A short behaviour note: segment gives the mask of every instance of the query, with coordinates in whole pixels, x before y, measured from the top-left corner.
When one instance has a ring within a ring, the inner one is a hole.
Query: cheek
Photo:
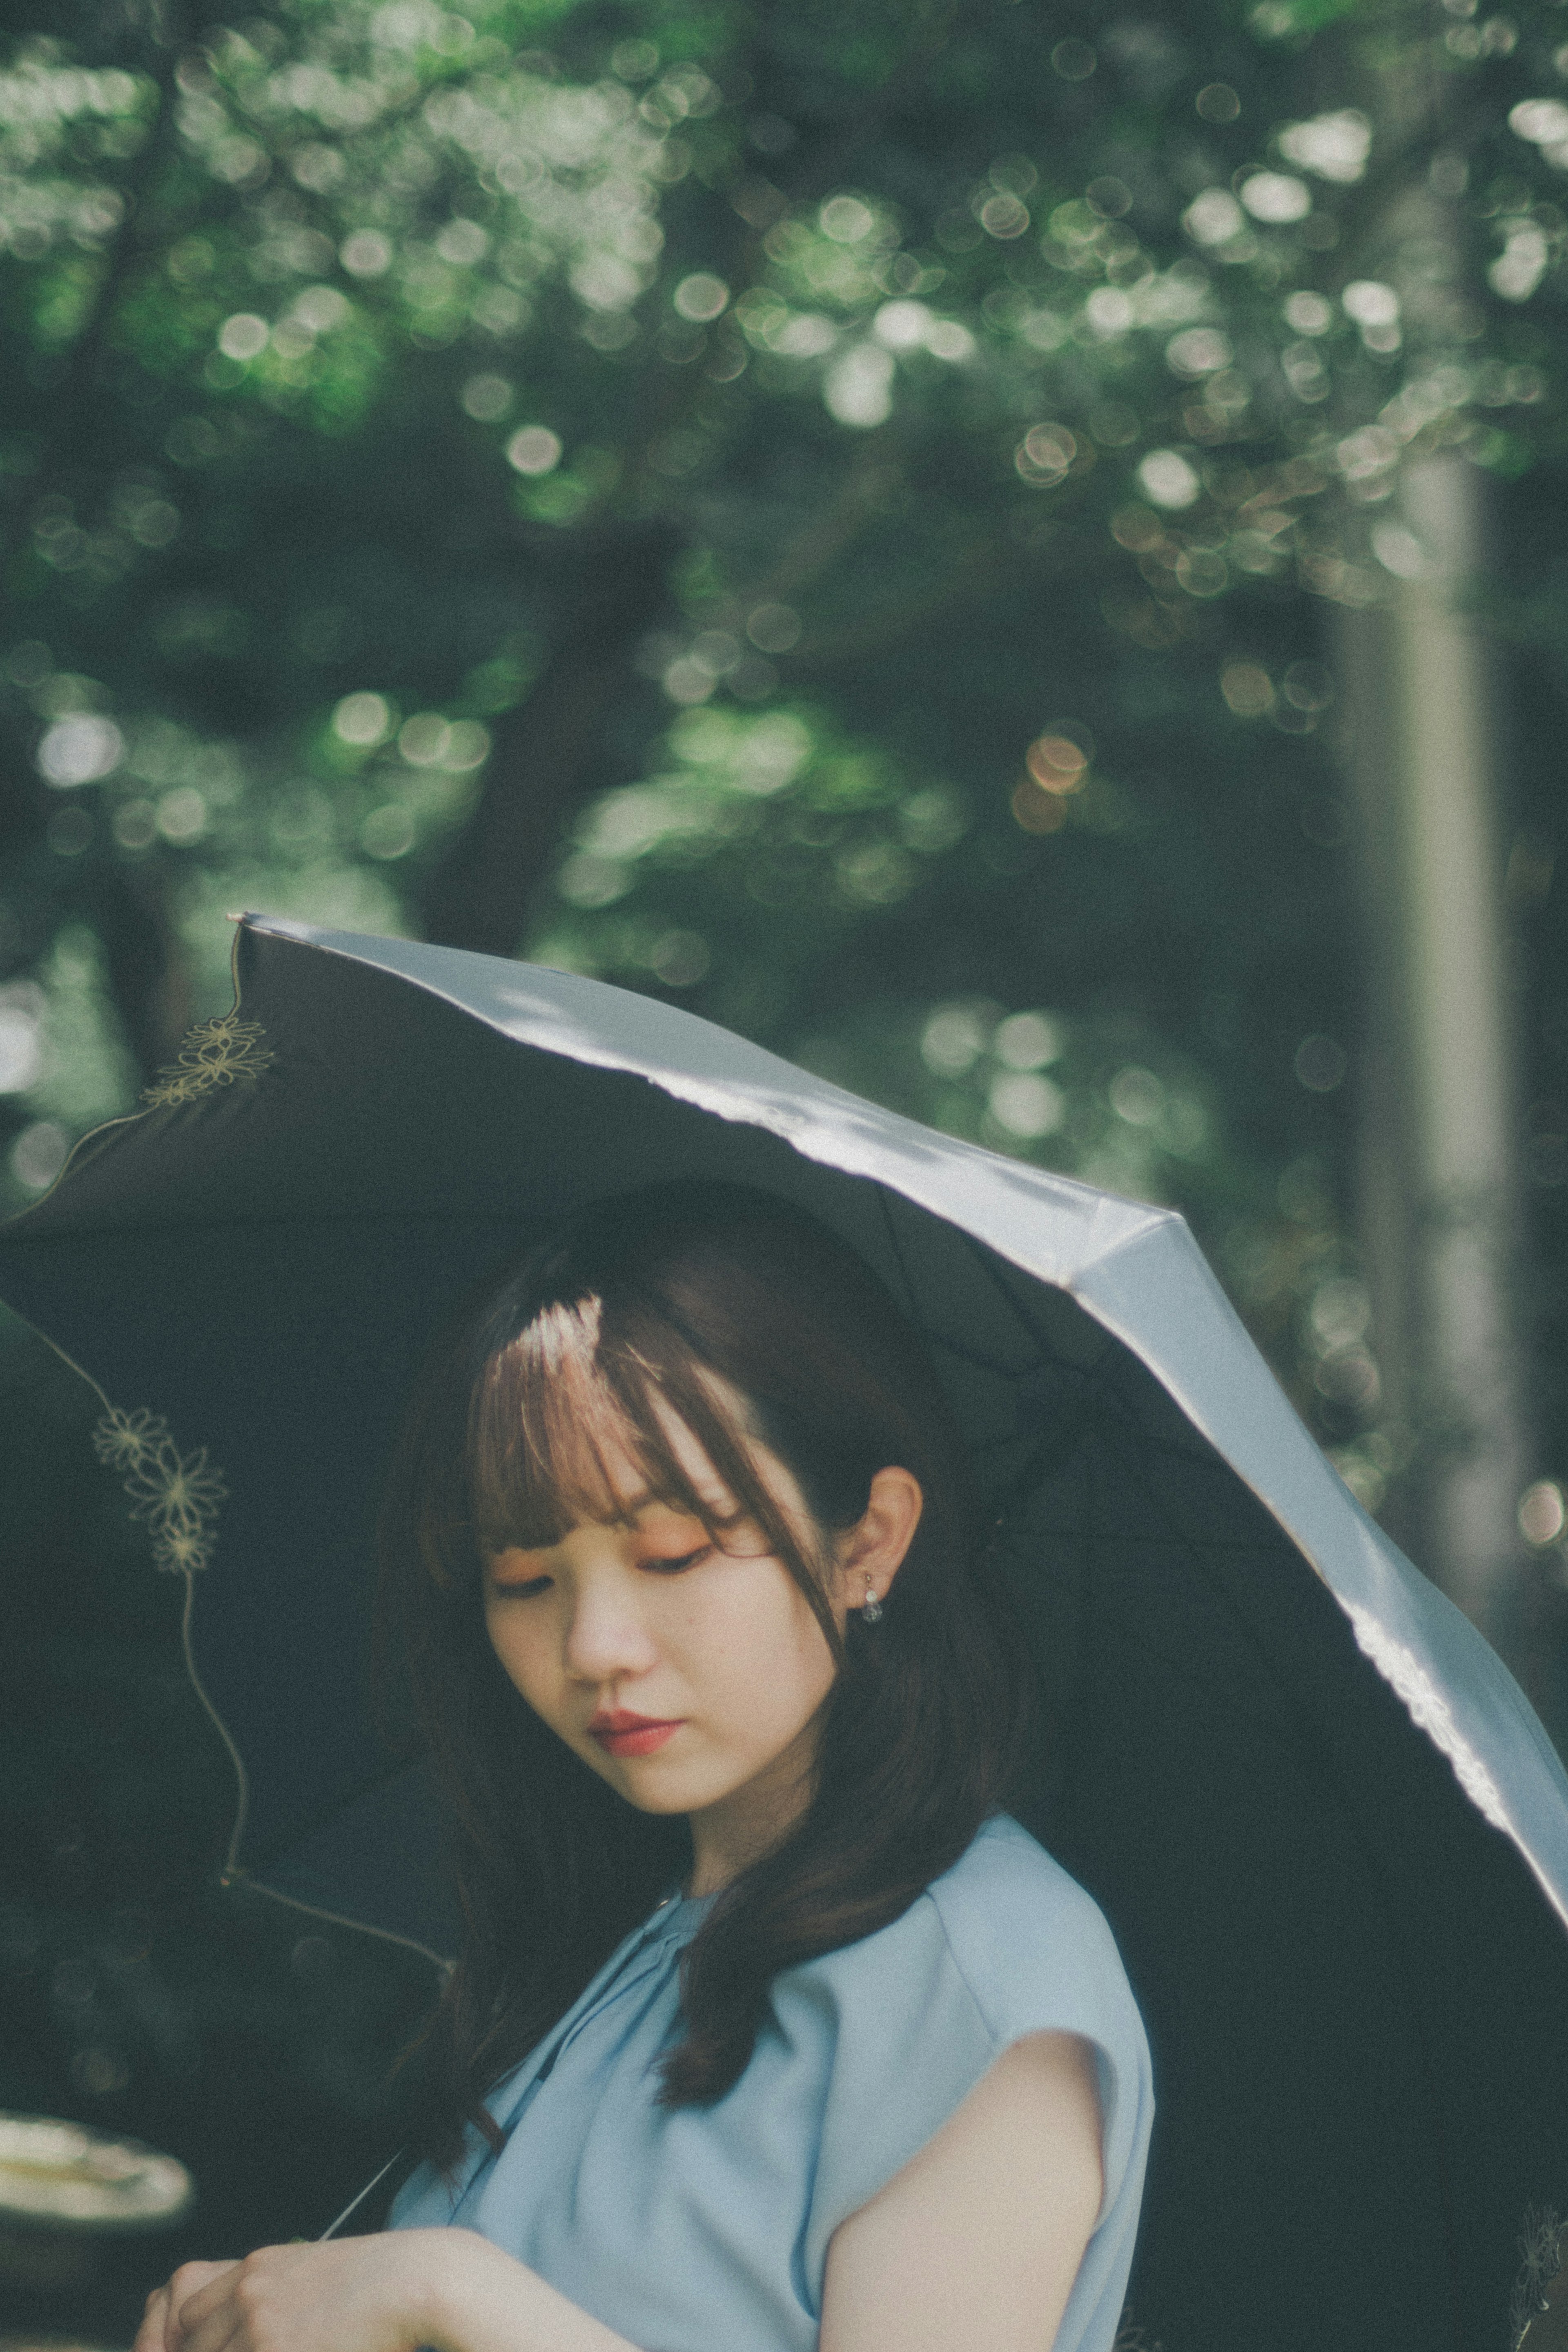
[[[687,1621],[692,1671],[737,1730],[791,1736],[828,1694],[833,1679],[832,1662],[823,1634],[802,1592],[782,1568],[770,1561],[727,1580]]]
[[[550,1696],[560,1681],[556,1645],[543,1609],[537,1612],[531,1622],[520,1608],[487,1609],[485,1621],[490,1643],[504,1671],[518,1692],[538,1712],[548,1715]]]

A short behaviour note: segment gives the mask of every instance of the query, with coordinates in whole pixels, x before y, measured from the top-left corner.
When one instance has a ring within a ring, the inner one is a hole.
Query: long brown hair
[[[1030,1691],[1022,1655],[982,1556],[977,1509],[952,1416],[917,1335],[860,1257],[811,1217],[748,1187],[656,1185],[595,1203],[526,1258],[446,1336],[416,1393],[382,1518],[382,1633],[402,1657],[416,1716],[456,1813],[456,1879],[468,1941],[433,2027],[428,2151],[450,2164],[486,2088],[525,2055],[691,1859],[685,1822],[639,1813],[536,1717],[503,1672],[485,1633],[482,1555],[548,1541],[578,1520],[620,1514],[601,1440],[612,1433],[662,1494],[722,1535],[673,1450],[659,1406],[673,1410],[810,1601],[836,1661],[808,1808],[781,1842],[725,1890],[688,1949],[682,1972],[685,2037],[665,2062],[662,2096],[672,2105],[716,2100],[745,2069],[778,1971],[861,1938],[896,1918],[961,1853],[1004,1797],[1024,1738]],[[879,1623],[838,1632],[822,1585],[833,1539],[864,1514],[874,1472],[892,1464],[910,1470],[925,1496],[921,1520]],[[759,1438],[793,1473],[815,1525],[804,1544],[759,1473],[751,1445]],[[727,1413],[706,1374],[718,1374],[746,1402],[743,1423]]]

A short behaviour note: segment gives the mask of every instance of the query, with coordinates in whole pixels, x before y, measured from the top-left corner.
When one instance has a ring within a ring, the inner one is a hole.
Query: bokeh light
[[[1065,478],[1078,453],[1077,438],[1066,426],[1050,422],[1033,425],[1016,447],[1014,464],[1021,478],[1032,487],[1053,488]]]
[[[1544,1479],[1533,1483],[1525,1489],[1519,1501],[1517,1515],[1520,1531],[1531,1547],[1543,1548],[1555,1542],[1563,1535],[1568,1517],[1563,1488],[1556,1480]]]
[[[1044,792],[1059,795],[1078,792],[1083,782],[1088,764],[1086,752],[1069,735],[1052,730],[1034,740],[1026,750],[1025,761],[1031,781]]]
[[[511,406],[515,394],[514,387],[508,380],[496,373],[486,371],[465,379],[460,391],[460,404],[465,414],[480,423],[496,423],[502,419]]]
[[[998,1024],[992,1039],[992,1049],[998,1060],[1013,1070],[1030,1071],[1044,1067],[1061,1058],[1065,1042],[1060,1024],[1040,1012],[1024,1011],[1009,1016]]]
[[[747,618],[746,630],[750,641],[762,652],[772,655],[788,653],[798,644],[802,630],[800,616],[791,606],[777,603],[765,603],[753,609]]]
[[[361,690],[342,698],[333,712],[332,728],[341,742],[358,749],[371,749],[383,741],[392,731],[394,721],[392,709],[384,696]]]
[[[125,742],[119,726],[106,718],[86,713],[65,718],[47,729],[37,746],[37,767],[46,782],[58,790],[96,782],[113,772],[124,757]]]
[[[1228,708],[1239,717],[1257,718],[1265,716],[1274,709],[1276,699],[1275,689],[1267,671],[1255,662],[1238,661],[1227,664],[1221,673],[1221,689]]]
[[[380,278],[390,269],[394,256],[391,241],[377,230],[361,230],[348,236],[341,245],[339,257],[344,269],[356,278],[369,279]]]
[[[527,477],[537,477],[549,474],[559,464],[564,447],[559,436],[549,428],[538,425],[523,427],[513,435],[507,446],[507,462],[516,471]]]
[[[720,316],[729,302],[729,289],[723,279],[708,272],[695,272],[683,278],[674,289],[672,304],[680,316],[695,322],[706,323]]]
[[[1238,192],[1245,209],[1260,221],[1277,225],[1301,221],[1312,210],[1312,195],[1305,181],[1272,171],[1251,173],[1241,184]]]
[[[1137,471],[1139,483],[1145,495],[1157,506],[1178,511],[1194,504],[1201,493],[1202,483],[1195,468],[1179,452],[1166,448],[1152,451],[1141,460]]]
[[[29,1192],[40,1192],[48,1190],[64,1168],[71,1142],[66,1129],[57,1120],[44,1119],[31,1122],[14,1139],[8,1156],[9,1168],[20,1184]]]
[[[1033,1141],[1058,1131],[1065,1120],[1068,1102],[1061,1088],[1048,1077],[1036,1071],[1019,1072],[1009,1071],[998,1074],[989,1086],[987,1100],[991,1116],[1011,1134]]]
[[[894,361],[887,350],[876,342],[869,341],[855,344],[834,362],[823,379],[823,401],[829,412],[841,424],[865,430],[883,424],[891,413],[893,401]]]
[[[267,349],[271,332],[267,320],[254,312],[242,312],[232,315],[222,322],[216,338],[218,350],[228,359],[243,363],[252,361]]]

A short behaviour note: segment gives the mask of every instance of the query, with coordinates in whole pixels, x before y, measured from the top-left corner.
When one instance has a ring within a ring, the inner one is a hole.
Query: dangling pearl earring
[[[862,1609],[862,1620],[869,1624],[875,1624],[881,1620],[883,1613],[883,1605],[875,1591],[872,1580],[868,1574],[866,1578],[866,1597]]]

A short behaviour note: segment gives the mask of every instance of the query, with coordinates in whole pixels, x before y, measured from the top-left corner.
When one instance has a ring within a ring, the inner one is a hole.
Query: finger
[[[249,2340],[246,2331],[245,2315],[237,2300],[225,2291],[225,2299],[193,2325],[185,2324],[178,2339],[178,2352],[243,2352]]]
[[[148,2297],[143,2318],[132,2347],[132,2352],[166,2352],[166,2325],[170,2308],[169,2292],[165,2286],[153,2291]]]
[[[156,2352],[188,2352],[192,2325],[217,2298],[222,2281],[237,2271],[239,2265],[233,2261],[207,2262],[188,2263],[176,2272],[168,2287],[169,2308],[164,2326],[164,2338]]]

